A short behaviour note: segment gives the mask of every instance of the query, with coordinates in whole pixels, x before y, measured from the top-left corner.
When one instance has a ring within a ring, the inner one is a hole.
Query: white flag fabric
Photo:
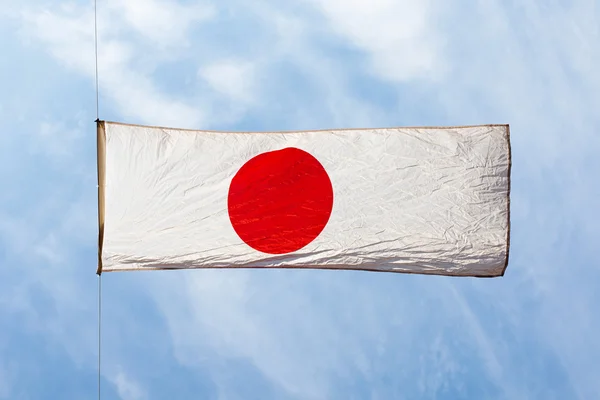
[[[355,129],[287,132],[220,132],[151,127],[98,121],[99,237],[99,273],[111,271],[201,268],[291,268],[346,269],[479,277],[502,276],[507,266],[509,249],[511,156],[508,124],[458,127]]]

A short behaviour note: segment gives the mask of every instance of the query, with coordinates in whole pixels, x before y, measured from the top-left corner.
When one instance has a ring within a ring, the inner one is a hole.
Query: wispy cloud
[[[254,79],[253,65],[243,60],[242,61],[232,60],[226,61],[224,60],[209,64],[201,68],[199,72],[200,77],[206,81],[217,93],[225,95],[229,98],[245,102],[250,101],[254,98],[254,91],[258,89],[253,87]]]
[[[147,398],[138,384],[129,377],[121,370],[120,370],[111,378],[111,382],[116,386],[118,394],[122,400],[141,400]]]
[[[376,76],[398,82],[403,82],[419,79],[431,80],[444,72],[445,60],[441,53],[444,41],[437,28],[437,22],[439,2],[404,0],[400,1],[378,0],[367,2],[359,0],[346,1],[342,0],[305,0],[319,10],[333,32],[349,42],[353,46],[366,53],[368,70]]]
[[[103,97],[115,104],[122,116],[148,123],[157,119],[166,124],[199,125],[204,117],[191,100],[183,101],[161,91],[150,76],[159,61],[172,62],[172,56],[166,56],[185,46],[186,34],[192,23],[200,23],[212,17],[215,11],[209,6],[186,6],[158,1],[143,2],[143,7],[137,2],[113,1],[102,4],[99,13],[99,46],[98,51],[100,86]],[[24,34],[28,37],[45,43],[49,52],[61,63],[75,72],[90,78],[95,77],[94,32],[92,28],[94,21],[93,10],[88,6],[81,6],[74,3],[68,3],[58,9],[50,10],[32,6],[23,10]],[[149,50],[153,53],[152,58],[146,55]]]

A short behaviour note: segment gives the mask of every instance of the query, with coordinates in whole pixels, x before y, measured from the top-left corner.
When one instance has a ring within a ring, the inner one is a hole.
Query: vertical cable
[[[101,275],[98,275],[98,400],[102,399],[101,398],[101,314],[102,294],[101,279],[102,279]]]
[[[97,21],[97,0],[94,0],[94,39],[95,61],[95,76],[96,98],[96,119],[99,120],[99,90],[98,67],[98,44]]]

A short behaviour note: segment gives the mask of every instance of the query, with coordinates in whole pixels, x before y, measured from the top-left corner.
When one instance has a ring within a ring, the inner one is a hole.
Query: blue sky
[[[103,275],[103,398],[127,400],[166,399],[600,399],[600,311],[599,207],[600,94],[600,9],[594,0],[555,1],[327,0],[253,1],[99,0],[100,118],[125,122],[189,128],[256,130],[381,126],[511,123],[513,154],[511,262],[503,279],[480,279],[327,271],[203,271],[115,273]],[[0,209],[0,399],[93,399],[96,393],[97,330],[95,109],[93,31],[93,4],[89,1],[0,0]]]

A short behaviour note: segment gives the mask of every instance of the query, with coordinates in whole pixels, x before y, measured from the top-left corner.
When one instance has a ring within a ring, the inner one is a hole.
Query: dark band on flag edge
[[[371,130],[394,129],[457,129],[483,127],[504,127],[508,129],[509,124],[484,124],[468,125],[446,126],[400,126],[378,127],[368,127],[317,129],[270,131],[226,131],[184,128],[165,127],[161,126],[144,125],[110,121],[102,121],[108,124],[165,130],[178,131],[214,133],[231,134],[284,134],[322,132],[337,132],[348,131]]]
[[[482,275],[465,273],[455,273],[442,270],[416,271],[410,271],[398,269],[386,269],[366,268],[362,267],[358,268],[353,268],[347,265],[337,266],[307,266],[309,265],[297,266],[282,265],[280,266],[230,266],[216,267],[214,266],[185,268],[173,266],[171,267],[149,267],[109,269],[103,272],[117,272],[160,271],[209,270],[232,269],[241,269],[256,270],[261,269],[265,270],[280,269],[313,270],[330,270],[343,271],[366,272],[372,272],[393,273],[419,275],[459,277],[486,278],[492,278],[501,277],[504,271],[498,273]]]
[[[449,126],[394,127],[380,128],[345,128],[310,130],[282,131],[271,131],[267,132],[249,131],[244,132],[189,129],[162,127],[107,121],[98,121],[98,162],[99,196],[99,251],[98,274],[102,273],[102,248],[104,229],[104,202],[105,156],[105,123],[117,125],[141,127],[158,129],[171,130],[216,133],[271,133],[275,134],[288,133],[317,132],[331,132],[365,130],[396,129],[454,129],[478,127],[505,127],[508,154],[507,183],[507,224],[505,262],[502,270],[499,274],[487,275],[465,274],[454,274],[447,271],[421,271],[417,272],[400,270],[384,269],[354,268],[347,266],[334,267],[312,266],[266,266],[258,267],[240,266],[184,268],[178,267],[146,267],[108,270],[104,272],[152,271],[178,270],[189,269],[302,269],[325,270],[339,270],[373,272],[386,272],[410,274],[481,278],[491,278],[504,276],[509,262],[510,238],[511,229],[510,214],[512,155],[510,139],[510,124],[492,124]]]
[[[509,262],[510,243],[511,231],[511,197],[511,184],[512,156],[510,136],[510,127],[507,123],[506,128],[506,138],[508,157],[507,180],[507,222],[506,243],[505,260],[505,264],[501,273],[498,277],[503,277],[507,269]]]
[[[98,262],[96,274],[101,276],[102,270],[102,254],[104,234],[105,212],[105,179],[106,157],[106,141],[105,122],[103,121],[97,120],[97,161],[98,183]]]

